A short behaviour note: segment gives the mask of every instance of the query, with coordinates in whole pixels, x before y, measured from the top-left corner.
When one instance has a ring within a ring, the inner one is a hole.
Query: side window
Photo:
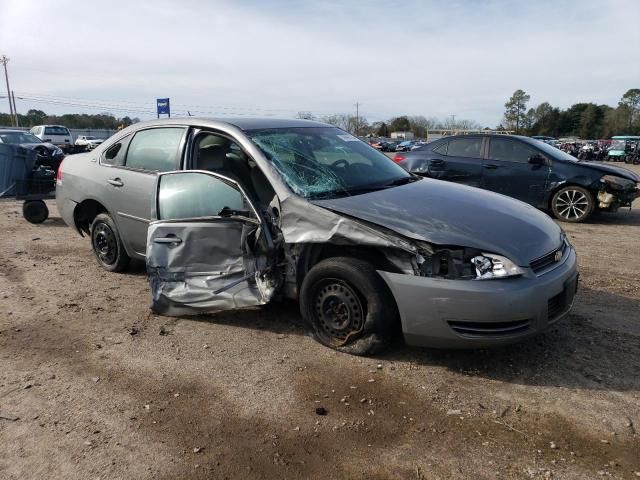
[[[489,153],[489,158],[493,160],[507,161],[523,163],[527,163],[531,156],[540,154],[538,151],[523,142],[505,138],[491,138]]]
[[[447,155],[447,152],[448,142],[443,142],[442,144],[436,147],[433,151],[436,153],[443,155]]]
[[[211,175],[195,172],[185,172],[161,176],[158,195],[158,210],[157,215],[159,219],[185,219],[207,217],[219,217],[224,215],[224,210],[243,212],[243,216],[252,216],[249,206],[241,192],[235,187]]]
[[[480,158],[481,154],[482,138],[477,137],[475,138],[465,138],[453,139],[449,141],[447,152],[447,156],[452,156],[474,158]]]
[[[178,160],[181,141],[184,133],[184,128],[158,128],[141,131],[135,134],[129,145],[126,157],[125,166],[132,168],[157,172],[171,171],[176,169]]]
[[[124,160],[126,151],[126,147],[130,140],[132,136],[128,136],[121,139],[116,143],[109,147],[104,154],[101,160],[101,164],[117,166],[121,166],[124,164]]]

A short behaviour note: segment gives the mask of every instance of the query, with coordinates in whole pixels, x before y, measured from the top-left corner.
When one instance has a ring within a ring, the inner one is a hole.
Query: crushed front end
[[[598,204],[598,208],[602,210],[614,212],[622,207],[631,207],[633,201],[640,196],[640,189],[635,181],[613,175],[605,175],[600,179],[599,186],[599,190],[597,196]]]

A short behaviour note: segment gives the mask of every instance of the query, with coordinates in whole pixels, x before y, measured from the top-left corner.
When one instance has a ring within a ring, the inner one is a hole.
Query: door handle
[[[108,183],[113,186],[118,187],[122,187],[124,184],[121,180],[120,178],[111,178],[113,179],[108,179],[107,182]]]
[[[483,164],[484,168],[489,169],[495,169],[499,167],[499,165],[495,164]]]
[[[444,161],[439,159],[434,159],[430,161],[431,165],[436,166],[440,166],[444,165]]]
[[[182,243],[182,239],[178,237],[174,236],[169,236],[165,237],[155,238],[153,240],[154,243],[161,244],[178,245]]]

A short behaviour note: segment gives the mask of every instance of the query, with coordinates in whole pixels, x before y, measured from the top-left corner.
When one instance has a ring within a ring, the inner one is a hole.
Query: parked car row
[[[68,154],[81,152],[91,150],[103,142],[103,139],[99,139],[94,136],[84,135],[78,136],[74,143],[73,137],[70,131],[67,127],[59,125],[41,125],[30,128],[30,133],[37,137],[42,141],[56,146]]]
[[[395,140],[380,140],[369,144],[373,147],[381,151],[386,152],[400,152],[409,151],[413,149],[417,148],[427,143],[423,141],[405,140],[406,141]]]

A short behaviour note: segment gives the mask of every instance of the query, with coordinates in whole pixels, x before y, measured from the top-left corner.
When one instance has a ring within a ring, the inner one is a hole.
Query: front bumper
[[[541,333],[550,325],[566,316],[571,309],[577,287],[578,276],[575,250],[571,247],[563,260],[553,269],[539,276],[532,272],[523,277],[499,280],[452,280],[423,277],[379,271],[394,295],[399,311],[405,341],[410,345],[440,348],[481,348],[509,344]]]

